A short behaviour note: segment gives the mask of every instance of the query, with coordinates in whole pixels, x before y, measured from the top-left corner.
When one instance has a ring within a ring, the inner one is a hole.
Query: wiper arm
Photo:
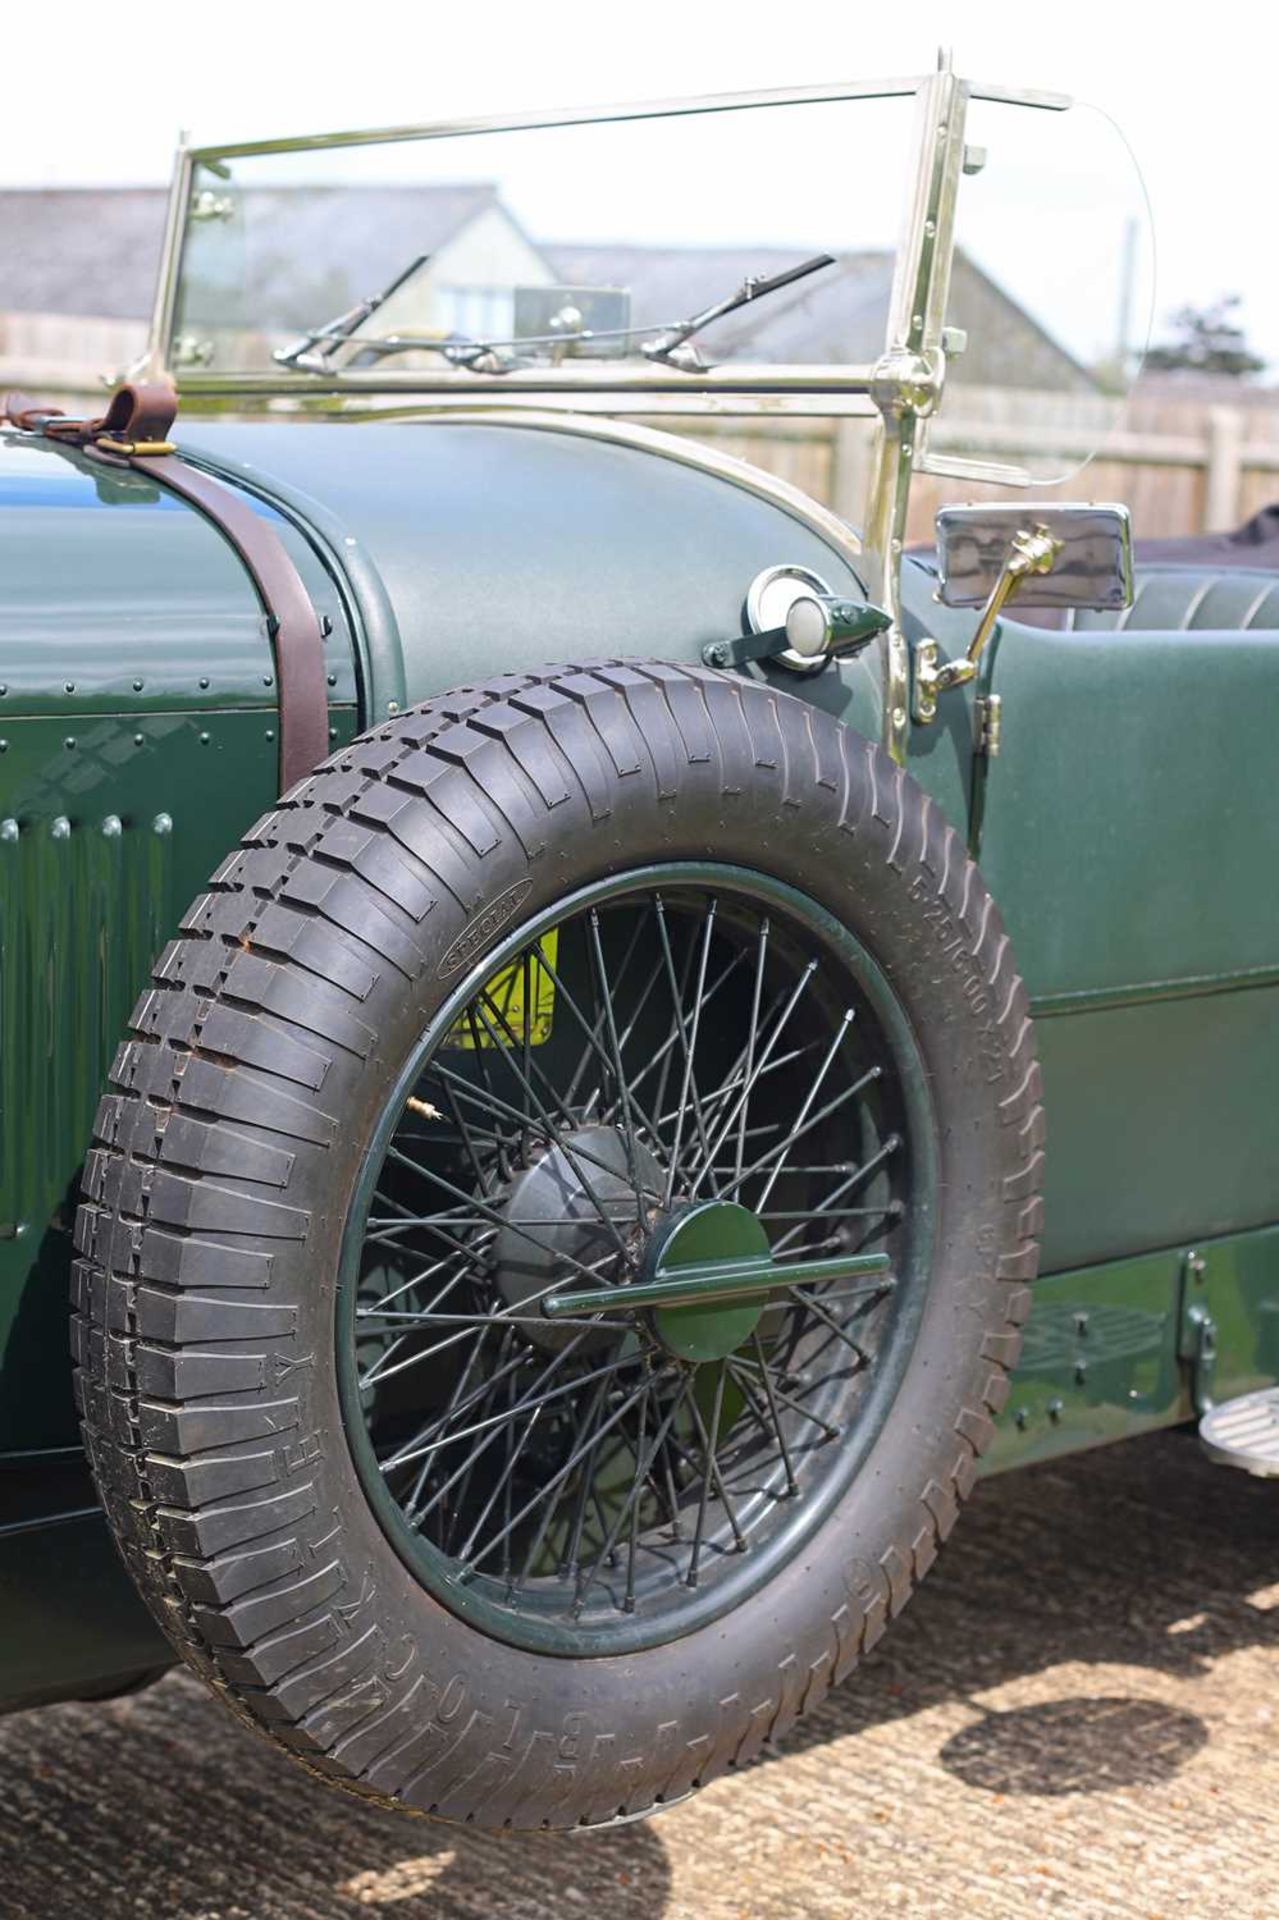
[[[334,319],[308,332],[291,346],[273,351],[272,359],[280,365],[305,371],[326,371],[333,354],[352,337],[355,331],[426,265],[431,256],[423,255],[416,258],[378,293],[360,302]]]
[[[702,364],[696,349],[681,352],[692,336],[713,322],[756,300],[836,263],[834,255],[822,253],[768,278],[748,274],[734,294],[709,306],[686,320],[664,329],[655,339],[642,344],[641,351],[648,358],[695,370]]]

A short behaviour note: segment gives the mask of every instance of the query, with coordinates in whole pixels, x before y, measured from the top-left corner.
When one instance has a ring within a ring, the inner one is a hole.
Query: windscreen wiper
[[[687,344],[698,331],[746,305],[836,263],[835,256],[824,252],[770,277],[747,275],[735,292],[682,321],[649,326],[567,332],[507,339],[474,338],[454,332],[446,337],[398,334],[351,340],[354,330],[426,262],[425,255],[380,294],[309,334],[292,347],[274,352],[275,362],[303,371],[326,372],[332,355],[344,344],[358,344],[368,356],[378,359],[406,352],[423,351],[440,354],[453,366],[482,374],[501,375],[521,366],[520,352],[543,344],[563,348],[608,340],[639,339],[639,349],[646,358],[688,371],[703,370],[705,365],[696,349]],[[640,340],[645,333],[655,338]]]
[[[416,258],[378,293],[365,299],[337,317],[306,333],[291,346],[273,351],[272,359],[280,365],[304,371],[326,371],[334,353],[351,338],[355,331],[426,265],[431,256],[423,255]]]
[[[686,320],[661,330],[655,339],[641,344],[641,352],[649,359],[696,371],[704,365],[695,348],[684,348],[692,336],[713,322],[756,300],[834,264],[836,258],[828,253],[822,253],[768,278],[748,274],[734,294],[711,305]]]

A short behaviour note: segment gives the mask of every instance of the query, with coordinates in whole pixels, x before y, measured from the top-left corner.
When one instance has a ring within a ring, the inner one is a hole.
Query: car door
[[[1002,704],[1000,752],[975,764],[975,851],[1007,921],[1037,1017],[1050,1129],[1044,1267],[1052,1271],[1259,1225],[1279,1217],[1279,1151],[1273,1117],[1279,1070],[1279,808],[1275,801],[1279,683],[1279,575],[1198,569],[1147,572],[1127,615],[1078,614],[1057,630],[1005,622],[985,671]]]

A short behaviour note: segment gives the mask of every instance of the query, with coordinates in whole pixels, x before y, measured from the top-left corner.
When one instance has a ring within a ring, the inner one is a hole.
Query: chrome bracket
[[[1021,528],[1011,541],[1001,572],[989,595],[965,654],[939,664],[939,650],[936,641],[926,638],[916,644],[912,710],[915,721],[926,725],[935,720],[938,695],[975,679],[984,648],[993,633],[1005,605],[1025,579],[1050,572],[1064,544],[1040,524]]]
[[[912,716],[919,724],[931,724],[936,718],[938,696],[951,688],[965,683],[976,676],[977,662],[966,657],[940,662],[939,644],[929,637],[917,642],[914,652],[914,679],[912,705]]]
[[[891,624],[888,613],[865,602],[811,593],[796,597],[783,626],[750,633],[730,640],[710,642],[702,648],[702,659],[707,666],[739,668],[753,661],[768,661],[804,674],[824,667],[830,659],[856,652]]]
[[[234,217],[236,206],[234,198],[230,196],[220,196],[208,188],[197,192],[193,197],[188,210],[188,218],[191,222],[226,221]]]

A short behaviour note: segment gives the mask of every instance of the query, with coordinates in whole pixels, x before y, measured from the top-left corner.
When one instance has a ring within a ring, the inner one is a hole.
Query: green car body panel
[[[1279,1377],[1279,1161],[1273,1119],[1279,1055],[1279,817],[1271,796],[1277,634],[1205,629],[1048,631],[1005,621],[975,685],[949,695],[941,725],[913,730],[907,766],[970,843],[1002,908],[1038,1018],[1049,1130],[1046,1239],[1037,1311],[989,1466],[1002,1468],[1188,1419],[1209,1378],[1193,1344],[1200,1308],[1216,1323],[1215,1394],[1226,1398]],[[102,1689],[172,1658],[117,1564],[78,1452],[64,1321],[75,1189],[107,1065],[153,957],[219,860],[275,796],[279,726],[269,632],[248,577],[219,532],[151,481],[15,435],[0,436],[0,1703],[14,1705]],[[652,444],[501,418],[372,424],[192,422],[179,445],[273,518],[327,627],[331,739],[338,741],[448,687],[551,660],[633,655],[697,661],[706,643],[739,633],[745,588],[761,569],[787,561],[815,570],[836,593],[859,593],[853,547],[781,499]],[[875,737],[883,719],[872,650],[805,677],[754,668]],[[975,616],[939,608],[925,564],[903,566],[903,629],[911,641],[930,631],[950,654],[966,645]],[[1004,747],[993,763],[973,756],[972,693],[1001,694]]]

